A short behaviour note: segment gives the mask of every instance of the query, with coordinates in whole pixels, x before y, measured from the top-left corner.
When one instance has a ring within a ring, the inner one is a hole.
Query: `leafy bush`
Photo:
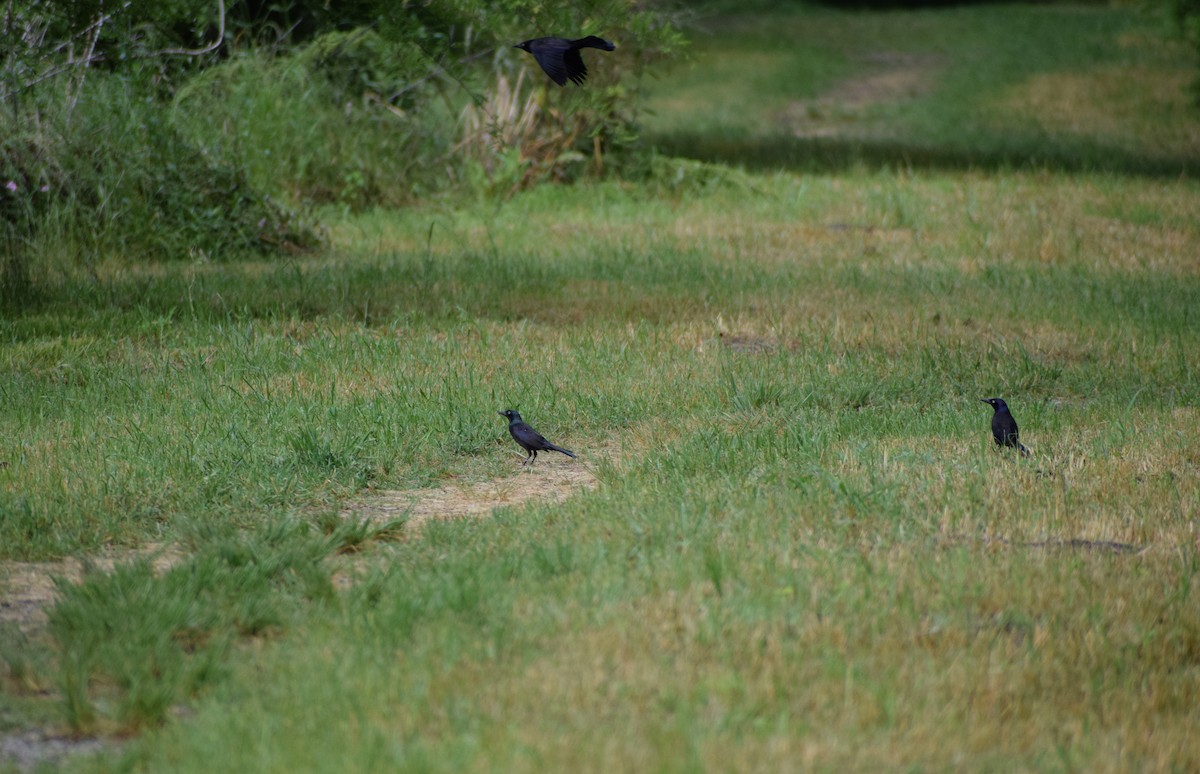
[[[255,187],[300,203],[340,203],[354,210],[369,205],[400,205],[438,186],[432,165],[452,147],[446,111],[416,89],[397,95],[405,67],[415,67],[418,56],[411,47],[387,41],[371,30],[331,32],[287,54],[277,56],[261,50],[241,53],[197,75],[179,90],[174,103],[173,124],[212,159],[227,159],[243,170]]]
[[[586,51],[589,74],[585,87],[558,87],[546,78],[530,56],[502,43],[497,56],[497,71],[485,96],[476,95],[462,114],[462,145],[469,157],[479,161],[490,187],[519,188],[547,180],[568,181],[589,172],[603,174],[613,170],[612,151],[636,148],[638,115],[643,81],[656,65],[683,50],[685,40],[670,19],[660,11],[634,11],[628,3],[619,0],[598,4],[581,24],[559,8],[556,17],[513,27],[509,37],[513,42],[548,33],[572,37],[597,34],[616,43],[616,52]]]
[[[291,211],[249,185],[242,170],[227,160],[203,154],[172,125],[161,104],[161,95],[203,63],[198,59],[188,67],[153,53],[180,40],[177,36],[157,34],[155,24],[131,25],[133,12],[145,4],[134,3],[107,14],[98,5],[34,3],[18,7],[0,20],[0,37],[10,48],[0,71],[0,264],[0,301],[25,304],[54,272],[119,256],[158,259],[200,255],[219,259],[242,253],[299,249],[316,243],[317,232]],[[169,3],[156,7],[160,14],[185,11],[199,3]]]
[[[0,19],[0,38],[10,52],[0,65],[0,237],[6,250],[0,265],[0,293],[10,300],[25,299],[57,262],[67,268],[114,256],[163,258],[196,255],[220,259],[245,253],[299,249],[317,242],[317,229],[287,208],[334,203],[350,209],[400,205],[457,187],[501,191],[546,180],[562,181],[614,170],[613,150],[634,145],[640,83],[649,66],[683,45],[667,16],[625,0],[597,0],[585,8],[518,1],[433,0],[418,5],[373,1],[335,5],[316,0],[229,4],[225,16],[203,0],[134,1],[111,8],[94,0],[69,5],[36,0]],[[618,43],[615,54],[592,57],[592,76],[585,88],[559,89],[540,76],[521,78],[517,71],[536,67],[513,43],[542,34],[602,35]],[[528,107],[521,131],[495,131],[501,99],[516,99]],[[515,82],[516,94],[501,92]]]
[[[640,83],[648,68],[682,47],[682,37],[662,14],[631,10],[627,0],[609,0],[595,5],[582,23],[561,8],[552,19],[528,22],[523,4],[434,3],[426,7],[425,27],[384,15],[377,28],[325,32],[281,55],[261,50],[240,54],[192,79],[176,96],[176,125],[219,157],[236,157],[257,185],[297,201],[340,204],[355,209],[371,205],[399,205],[451,188],[506,190],[545,180],[568,181],[587,171],[606,171],[605,159],[613,149],[629,146],[635,138]],[[511,47],[541,30],[582,35],[597,32],[618,42],[615,54],[594,53],[587,87],[560,89],[543,76],[528,55]]]
[[[54,254],[87,264],[110,256],[131,255],[156,259],[202,255],[214,258],[279,249],[298,249],[315,243],[316,232],[289,210],[250,186],[240,168],[202,153],[178,133],[137,83],[116,75],[98,74],[70,113],[54,110],[62,104],[52,102],[37,114],[37,124],[3,119],[5,140],[0,148],[0,224],[8,251],[0,283],[11,300],[37,278],[28,264],[29,256]]]

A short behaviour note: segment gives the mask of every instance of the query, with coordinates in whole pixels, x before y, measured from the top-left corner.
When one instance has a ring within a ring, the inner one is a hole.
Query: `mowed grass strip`
[[[261,655],[199,707],[193,721],[145,740],[147,766],[212,764],[201,751],[219,749],[220,764],[249,768],[302,765],[358,771],[389,767],[435,769],[788,768],[799,760],[815,766],[1053,768],[1067,764],[1103,770],[1189,766],[1194,760],[1192,700],[1195,694],[1195,561],[1176,550],[1135,555],[988,545],[943,546],[923,539],[897,544],[856,527],[846,511],[799,507],[791,492],[776,497],[697,479],[687,489],[668,487],[651,497],[644,486],[618,488],[563,507],[500,515],[495,521],[439,524],[430,540],[391,553],[387,568],[346,597],[345,609]]]
[[[367,486],[410,487],[448,476],[495,476],[507,461],[497,407],[517,406],[546,432],[581,446],[615,440],[630,423],[652,420],[716,425],[739,389],[763,392],[739,400],[774,403],[783,419],[799,408],[826,409],[841,442],[853,437],[838,409],[872,407],[893,423],[927,414],[947,418],[938,431],[960,437],[987,423],[973,400],[997,392],[1009,399],[1033,444],[1050,445],[1034,430],[1064,410],[1092,416],[1075,431],[1082,439],[1144,404],[1167,411],[1194,406],[1197,275],[1190,251],[1200,227],[1186,209],[1195,187],[1182,182],[1169,197],[1157,184],[1126,182],[1130,197],[1118,204],[1112,179],[1019,175],[957,179],[866,173],[858,177],[762,180],[763,194],[741,205],[745,220],[729,225],[726,215],[740,194],[724,190],[670,204],[612,190],[534,193],[502,208],[480,228],[469,213],[362,220],[341,255],[278,267],[166,267],[150,276],[113,271],[104,290],[140,298],[136,306],[73,321],[63,303],[5,322],[3,547],[12,558],[37,558],[99,545],[171,538],[193,514],[245,526],[266,510],[327,504]],[[443,247],[418,249],[432,222]],[[564,236],[563,219],[573,217],[588,238]],[[1052,445],[1069,451],[1077,441],[1068,433]],[[598,199],[586,217],[574,205]]]
[[[28,436],[54,417],[104,428],[3,473],[51,478],[65,457],[96,489],[32,488],[48,513],[100,516],[120,540],[182,539],[224,589],[250,572],[261,608],[163,620],[198,651],[155,679],[75,627],[61,630],[77,665],[60,682],[78,728],[142,729],[197,690],[213,691],[185,726],[149,736],[134,754],[146,761],[212,764],[188,751],[216,736],[256,739],[228,749],[226,766],[261,769],[267,760],[343,760],[346,767],[409,766],[669,766],[685,757],[700,766],[772,766],[797,754],[817,765],[1013,765],[1188,764],[1195,617],[1193,515],[1200,503],[1193,277],[1183,243],[1197,226],[1175,198],[1196,195],[1183,183],[1168,197],[1152,182],[1019,174],[953,177],[869,173],[833,179],[758,178],[763,194],[744,205],[763,228],[713,229],[741,194],[723,189],[658,204],[608,187],[578,227],[611,226],[586,242],[552,241],[586,191],[534,193],[496,211],[362,220],[341,255],[289,268],[245,269],[238,280],[183,267],[152,280],[210,301],[173,321],[163,309],[130,309],[115,344],[81,324],[69,381],[54,367],[15,369],[25,409],[6,415]],[[555,506],[498,511],[491,519],[425,524],[420,539],[366,551],[366,575],[348,595],[329,597],[318,561],[342,541],[322,537],[322,510],[354,492],[521,475],[497,407],[513,405],[596,467],[601,489]],[[186,505],[148,522],[101,499],[112,467],[87,465],[98,449],[125,460],[127,496],[168,491]],[[302,313],[266,290],[288,276],[336,275],[353,288]],[[1027,461],[993,449],[983,396],[1007,397],[1035,456]],[[52,620],[102,620],[136,608],[104,578]],[[219,500],[197,487],[187,445],[224,459]],[[54,310],[12,322],[10,352],[46,345],[35,329],[57,324]],[[1066,239],[1084,216],[1109,226],[1107,261]],[[230,635],[272,640],[297,629],[249,660],[228,649]],[[178,568],[140,603],[157,610],[191,571]],[[260,734],[272,727],[337,729],[323,753],[304,734]],[[450,247],[418,249],[432,221]],[[953,202],[987,200],[970,219],[955,219]],[[295,522],[288,532],[289,550],[263,530]],[[616,255],[632,264],[632,282],[615,270]],[[244,548],[232,530],[265,535]],[[1012,211],[1036,212],[1040,227],[1024,224]],[[161,655],[165,640],[147,635],[145,647]],[[649,318],[631,299],[658,301]],[[413,274],[441,273],[422,290]],[[1138,200],[1136,224],[1118,215]],[[454,301],[474,297],[475,318]],[[221,311],[232,295],[243,311]]]

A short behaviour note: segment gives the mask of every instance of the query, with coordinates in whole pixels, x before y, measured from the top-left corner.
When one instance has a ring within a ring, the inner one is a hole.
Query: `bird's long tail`
[[[564,448],[551,444],[547,443],[547,448],[564,454],[572,458],[576,458],[576,454]]]
[[[594,35],[573,41],[573,48],[583,48],[588,47],[601,49],[607,51],[611,51],[615,50],[615,44]]]

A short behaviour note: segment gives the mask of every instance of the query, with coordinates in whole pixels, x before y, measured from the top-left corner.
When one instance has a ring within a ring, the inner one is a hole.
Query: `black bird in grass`
[[[528,465],[536,460],[538,451],[556,451],[564,454],[572,458],[576,457],[575,453],[551,443],[529,425],[525,423],[517,411],[509,409],[497,413],[509,420],[509,431],[515,441],[528,453],[523,465]]]
[[[558,37],[545,37],[528,40],[514,46],[532,54],[546,74],[560,86],[565,86],[568,79],[581,86],[587,75],[587,70],[580,53],[581,48],[596,48],[606,51],[616,50],[614,44],[596,36],[588,36],[583,38],[574,40]]]
[[[1018,426],[1005,401],[999,398],[987,398],[980,401],[987,403],[993,407],[994,411],[991,424],[992,433],[996,444],[1000,446],[1005,446],[1017,449],[1026,457],[1030,456],[1029,450],[1020,443]]]

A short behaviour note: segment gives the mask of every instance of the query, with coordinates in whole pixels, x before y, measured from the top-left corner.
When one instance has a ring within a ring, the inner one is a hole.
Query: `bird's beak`
[[[987,399],[980,399],[980,402],[984,402],[987,403],[990,401]]]
[[[501,416],[505,416],[505,413],[502,411],[498,411],[497,414]]]

